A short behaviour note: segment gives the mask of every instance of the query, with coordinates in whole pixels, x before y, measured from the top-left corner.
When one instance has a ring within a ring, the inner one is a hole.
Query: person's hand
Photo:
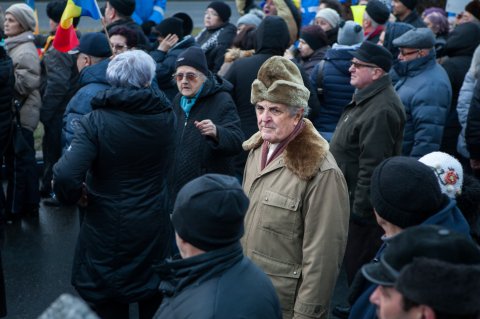
[[[168,52],[168,50],[174,46],[178,41],[179,39],[177,35],[175,34],[169,34],[161,41],[158,47],[158,49],[159,51]]]
[[[208,120],[198,121],[193,122],[202,135],[211,137],[217,141],[217,130],[215,125],[211,120],[207,119]]]
[[[88,203],[88,201],[86,185],[84,182],[82,185],[82,194],[80,198],[77,203],[78,206],[83,207],[87,207]]]

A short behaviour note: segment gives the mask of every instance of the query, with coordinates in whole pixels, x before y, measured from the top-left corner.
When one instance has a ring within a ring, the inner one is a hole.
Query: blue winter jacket
[[[350,74],[349,69],[352,56],[349,52],[355,50],[359,46],[340,46],[336,44],[332,48],[327,51],[324,59],[323,70],[319,70],[321,64],[317,64],[309,77],[313,87],[321,89],[322,94],[318,94],[321,107],[320,107],[318,116],[313,123],[323,137],[330,141],[339,119],[346,105],[351,102],[355,88],[350,83]],[[318,77],[320,71],[322,73],[323,81],[323,87],[319,88]]]
[[[79,81],[80,88],[72,98],[66,108],[63,118],[62,141],[62,145],[65,149],[71,144],[75,130],[78,128],[80,119],[85,115],[91,112],[92,108],[90,103],[92,99],[97,93],[110,87],[106,79],[106,71],[110,59],[106,59],[101,62],[84,68],[80,74]]]
[[[404,62],[399,62],[394,65],[392,78],[397,80],[394,87],[404,106],[407,118],[405,130],[402,155],[406,156],[410,156],[418,158],[431,152],[439,150],[447,117],[451,102],[452,94],[452,88],[446,71],[436,62],[434,49],[427,56]]]
[[[155,22],[155,24],[159,24],[164,18],[164,14],[166,9],[166,0],[135,0],[136,4],[134,13],[133,13],[132,17],[135,22],[140,25],[145,22],[150,21]]]
[[[456,207],[456,200],[448,199],[448,203],[441,211],[427,219],[421,224],[426,225],[438,225],[466,235],[470,236],[470,228],[466,220],[460,210]],[[365,289],[352,306],[349,318],[354,319],[376,319],[376,306],[369,302],[369,297],[377,287],[377,285],[370,282],[366,282]],[[385,239],[384,243],[379,250],[373,262],[378,262],[390,238]]]

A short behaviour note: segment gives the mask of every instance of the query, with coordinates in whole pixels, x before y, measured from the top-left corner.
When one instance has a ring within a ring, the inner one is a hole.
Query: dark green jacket
[[[331,142],[330,149],[346,179],[349,191],[352,217],[360,217],[373,219],[373,210],[370,200],[370,178],[375,167],[384,159],[401,154],[404,127],[405,123],[405,114],[403,105],[392,86],[390,76],[386,75],[365,88],[355,91],[352,102],[346,107],[339,121]]]

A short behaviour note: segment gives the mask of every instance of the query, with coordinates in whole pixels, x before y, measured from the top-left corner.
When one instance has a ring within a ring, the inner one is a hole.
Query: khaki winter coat
[[[242,243],[246,255],[270,277],[279,295],[284,318],[327,318],[331,296],[344,254],[347,236],[349,215],[349,206],[347,186],[343,176],[328,148],[328,144],[317,132],[310,121],[305,119],[305,126],[302,132],[290,142],[282,154],[271,162],[264,170],[260,170],[262,137],[259,131],[243,144],[244,150],[250,150],[244,174],[244,190],[251,200],[245,221],[245,232]]]
[[[32,131],[36,130],[39,120],[39,116],[41,105],[41,97],[39,91],[41,80],[41,71],[40,60],[35,46],[33,41],[34,37],[32,33],[28,31],[13,37],[7,38],[6,43],[7,52],[13,62],[15,78],[15,97],[21,101],[25,101],[20,111],[21,122],[22,126]]]

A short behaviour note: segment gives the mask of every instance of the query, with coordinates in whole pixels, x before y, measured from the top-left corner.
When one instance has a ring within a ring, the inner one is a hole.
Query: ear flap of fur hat
[[[252,83],[251,98],[251,103],[255,104],[258,102],[266,100],[275,103],[281,103],[290,106],[307,107],[310,92],[305,86],[300,72],[298,68],[294,63],[287,59],[279,56],[274,56],[265,61],[259,70],[256,80]]]

